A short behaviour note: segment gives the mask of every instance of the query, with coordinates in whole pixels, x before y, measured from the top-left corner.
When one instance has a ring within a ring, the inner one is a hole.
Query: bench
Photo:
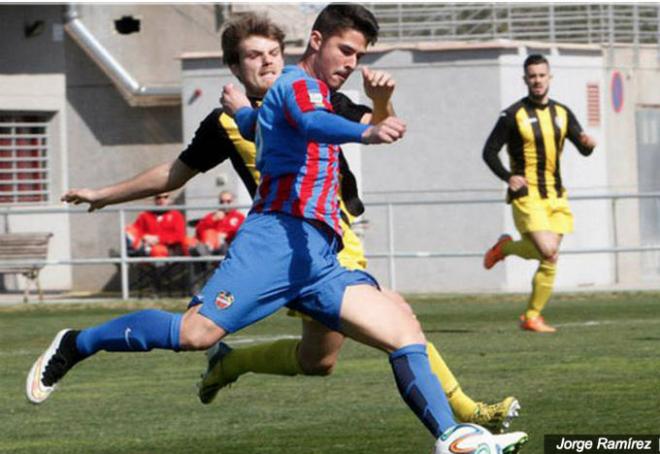
[[[0,274],[22,274],[27,280],[23,297],[23,302],[28,303],[30,284],[34,282],[38,291],[39,301],[43,301],[43,294],[38,279],[39,273],[44,264],[38,262],[47,260],[49,240],[53,233],[5,233],[0,235]],[[24,262],[13,264],[7,261],[17,261]],[[37,262],[32,265],[28,262]]]

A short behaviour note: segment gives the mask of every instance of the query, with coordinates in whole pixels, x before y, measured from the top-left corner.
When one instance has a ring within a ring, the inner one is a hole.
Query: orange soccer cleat
[[[528,319],[527,319],[524,314],[520,316],[520,328],[524,330],[542,333],[553,333],[557,331],[555,328],[547,324],[542,316],[538,316]]]
[[[490,269],[496,264],[504,259],[505,257],[503,253],[502,248],[508,242],[512,241],[512,237],[507,234],[503,234],[493,246],[486,252],[484,256],[483,265],[485,269]]]

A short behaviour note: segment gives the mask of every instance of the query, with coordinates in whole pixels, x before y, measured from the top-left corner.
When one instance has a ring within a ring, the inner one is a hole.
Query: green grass
[[[204,365],[203,353],[175,353],[160,351],[138,354],[101,353],[77,366],[64,380],[59,390],[44,405],[32,406],[24,398],[24,378],[30,366],[60,328],[88,326],[151,303],[83,305],[31,305],[0,308],[0,453],[220,453],[224,454],[395,453],[427,453],[434,442],[399,397],[385,356],[353,342],[346,343],[335,373],[329,377],[283,377],[247,375],[210,405],[205,407],[197,402],[195,383]],[[439,296],[411,299],[429,337],[442,352],[467,393],[476,399],[494,400],[513,394],[520,399],[524,411],[513,427],[531,434],[525,453],[542,453],[543,433],[658,433],[660,429],[659,393],[660,380],[660,293],[604,293],[558,295],[546,311],[546,317],[561,328],[556,335],[539,335],[518,331],[515,322],[525,303],[524,295]],[[298,333],[298,321],[280,314],[233,337],[234,341]],[[183,300],[157,303],[170,311],[184,308]]]

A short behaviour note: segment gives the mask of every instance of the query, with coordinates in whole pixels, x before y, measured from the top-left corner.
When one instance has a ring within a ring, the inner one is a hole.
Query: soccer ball
[[[446,430],[438,439],[433,449],[432,454],[499,454],[500,450],[492,434],[486,429],[478,425],[465,423],[467,424],[458,424]]]

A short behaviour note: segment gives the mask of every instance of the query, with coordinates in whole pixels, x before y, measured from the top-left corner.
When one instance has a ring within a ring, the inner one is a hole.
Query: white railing
[[[635,44],[658,44],[660,40],[660,5],[656,3],[566,3],[372,3],[368,5],[378,19],[381,27],[379,40],[383,42],[397,42],[434,40],[453,41],[477,41],[499,39],[526,40],[594,44],[630,43]]]
[[[394,231],[396,211],[397,207],[490,204],[502,204],[502,197],[436,200],[428,201],[406,201],[365,203],[366,208],[385,207],[387,223],[387,250],[368,253],[366,258],[383,258],[388,260],[388,269],[389,287],[396,290],[396,258],[456,258],[479,257],[483,256],[483,251],[397,251]],[[137,212],[153,209],[153,204],[148,206],[106,207],[101,212],[118,212],[118,233],[120,245],[120,257],[107,257],[56,259],[36,261],[6,260],[0,261],[0,265],[27,265],[31,264],[48,265],[99,265],[116,264],[120,267],[122,299],[130,298],[129,277],[129,265],[137,263],[178,263],[213,262],[222,260],[221,256],[203,256],[199,257],[181,256],[157,258],[128,256],[124,234],[127,212]],[[615,256],[615,282],[619,275],[617,256],[621,253],[660,251],[660,245],[636,246],[620,246],[617,224],[617,203],[622,200],[660,199],[660,192],[632,193],[570,196],[572,201],[607,200],[611,201],[612,245],[594,248],[572,249],[562,249],[562,255],[607,253]],[[54,207],[50,208],[24,208],[0,207],[0,217],[4,222],[0,223],[6,233],[10,216],[37,214],[86,214],[86,210],[82,208]],[[184,212],[193,210],[198,211],[217,209],[217,206],[204,206],[170,205],[169,209],[178,209]],[[234,208],[250,208],[246,206],[237,206]]]

